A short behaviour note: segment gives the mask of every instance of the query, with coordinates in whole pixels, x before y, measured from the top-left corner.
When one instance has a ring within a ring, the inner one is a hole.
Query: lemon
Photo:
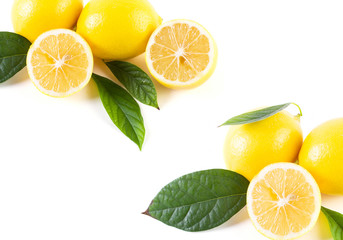
[[[315,180],[309,172],[300,166],[292,163],[276,163],[267,166],[252,180],[248,188],[247,195],[247,207],[249,215],[256,229],[265,236],[272,239],[294,239],[299,237],[311,230],[314,226],[319,216],[321,207],[321,196],[319,188]]]
[[[92,0],[84,7],[77,24],[77,32],[85,38],[92,48],[94,55],[102,59],[107,59],[120,60],[134,57],[143,53],[145,49],[150,36],[157,26],[161,24],[162,20],[151,5],[147,0]]]
[[[322,193],[336,195],[343,195],[343,118],[340,118],[328,121],[315,128],[311,132],[306,138],[301,149],[299,156],[299,164],[308,170],[314,177],[318,183]]]
[[[73,31],[65,29],[55,29],[42,34],[37,39],[30,48],[27,57],[27,67],[30,78],[36,87],[43,93],[49,96],[56,97],[65,97],[73,94],[77,92],[87,85],[91,77],[93,68],[93,56],[90,48],[86,41],[79,35]]]
[[[231,126],[227,135],[224,150],[225,161],[228,169],[237,172],[241,174],[250,180],[263,168],[271,163],[282,162],[293,162],[297,160],[297,157],[303,141],[302,132],[300,125],[299,117],[293,116],[284,110],[266,119],[257,122],[241,125]]]
[[[14,0],[12,11],[12,21],[15,32],[25,37],[32,42],[40,35],[46,31],[58,28],[66,28],[70,29],[74,27],[81,12],[83,7],[83,0]]]
[[[217,61],[217,47],[215,41],[207,30],[198,23],[188,20],[173,20],[163,24],[155,30],[150,39],[146,51],[146,62],[150,72],[158,82],[167,87],[175,89],[196,87],[204,83],[213,73],[215,69]]]

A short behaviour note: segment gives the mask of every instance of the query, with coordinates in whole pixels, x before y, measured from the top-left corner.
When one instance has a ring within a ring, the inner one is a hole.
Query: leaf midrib
[[[150,211],[149,209],[149,212],[154,212],[170,210],[179,208],[183,207],[187,207],[191,206],[195,204],[199,204],[209,202],[214,200],[218,200],[231,197],[242,196],[246,195],[248,193],[241,193],[239,194],[235,194],[221,197],[215,198],[210,199],[206,200],[193,203],[180,206],[166,208],[164,209]]]
[[[123,70],[115,65],[110,65],[120,71],[128,74],[131,78],[134,77],[136,77],[130,73]],[[140,89],[144,90],[143,91],[150,100],[152,102],[154,102],[155,99],[153,99],[148,95],[150,95],[148,91],[147,91],[139,85]],[[118,79],[121,83],[125,85],[124,83],[123,83]]]
[[[121,101],[116,101],[118,100],[114,97],[112,95],[106,88],[104,88],[107,92],[108,94],[113,100],[124,115],[127,120],[130,124],[130,126],[135,134],[135,136],[137,140],[139,143],[140,145],[141,143],[141,142],[136,131],[135,130],[134,126],[133,128],[133,122],[132,124],[131,120],[127,117],[130,116],[133,118],[137,118],[135,117],[130,115],[124,111],[121,105],[122,104],[117,104]],[[127,135],[127,133],[124,134]],[[120,87],[119,85],[118,87]]]
[[[13,55],[2,57],[0,57],[0,61],[1,60],[8,58],[21,56],[25,56],[28,54],[15,54],[17,55]]]
[[[338,226],[343,230],[343,226],[330,214],[330,212],[325,209],[326,214],[325,215],[329,218]]]

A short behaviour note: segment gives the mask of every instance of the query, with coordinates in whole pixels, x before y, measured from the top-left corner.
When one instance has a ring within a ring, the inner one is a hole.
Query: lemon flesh
[[[144,52],[150,36],[155,29],[161,24],[162,20],[156,12],[150,3],[146,0],[92,0],[84,7],[77,24],[77,32],[86,39],[90,45],[94,55],[102,59],[120,60],[134,57]]]
[[[231,126],[227,135],[224,147],[224,152],[225,162],[228,169],[237,172],[241,174],[250,180],[263,168],[271,163],[282,162],[296,162],[303,140],[303,136],[298,117],[293,116],[286,111],[282,111],[268,118],[258,122],[235,126]]]
[[[339,118],[328,121],[315,128],[311,132],[306,138],[301,149],[299,156],[299,164],[308,170],[314,177],[318,183],[322,193],[334,195],[343,195],[343,122],[343,118]]]
[[[292,163],[276,163],[265,167],[250,183],[247,194],[247,207],[249,215],[254,225],[258,231],[267,237],[273,239],[294,239],[299,237],[306,233],[313,228],[319,216],[321,205],[321,196],[319,188],[316,182],[309,172],[300,166]]]
[[[19,34],[25,37],[32,42],[40,35],[46,31],[58,28],[63,28],[72,29],[75,25],[83,7],[83,0],[14,0],[12,11],[12,20],[14,31]]]
[[[30,78],[36,87],[43,93],[49,96],[56,97],[64,97],[69,96],[79,91],[87,85],[91,77],[93,68],[93,56],[90,48],[85,40],[75,32],[67,29],[57,29],[46,32],[40,35],[30,48],[27,57],[27,67]]]
[[[215,69],[217,61],[217,47],[215,42],[212,37],[204,27],[194,21],[186,20],[173,20],[163,24],[155,30],[150,39],[146,51],[146,62],[150,72],[158,82],[167,87],[175,89],[184,88],[191,88],[199,86],[207,80],[213,73]]]

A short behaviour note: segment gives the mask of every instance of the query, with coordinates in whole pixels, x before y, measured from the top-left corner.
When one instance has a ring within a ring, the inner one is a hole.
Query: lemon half
[[[158,27],[152,35],[147,46],[146,53],[146,61],[149,71],[158,82],[167,87],[176,89],[181,88],[190,88],[198,86],[205,82],[214,72],[217,62],[217,47],[215,41],[206,29],[196,22],[188,20],[174,20],[165,23]]]
[[[36,87],[43,93],[49,96],[56,97],[65,97],[73,94],[79,91],[86,86],[92,76],[93,64],[93,56],[90,48],[87,43],[83,38],[73,31],[65,29],[57,29],[46,32],[40,35],[31,47],[27,56],[27,67],[30,78]]]
[[[254,225],[258,231],[267,237],[273,239],[294,239],[301,236],[313,228],[319,216],[321,207],[321,196],[319,188],[316,182],[310,173],[302,167],[292,163],[275,163],[264,168],[250,183],[247,194],[247,207],[249,215]]]

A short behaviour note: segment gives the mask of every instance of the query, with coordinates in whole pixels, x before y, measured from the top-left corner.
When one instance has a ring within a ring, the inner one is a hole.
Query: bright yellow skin
[[[246,177],[249,181],[265,167],[270,164],[278,162],[295,162],[296,160],[303,141],[303,136],[299,121],[299,117],[292,115],[285,111],[282,111],[268,118],[258,122],[234,126],[230,127],[225,143],[224,150],[225,161],[228,169],[237,172]]]
[[[72,29],[75,25],[83,7],[83,0],[14,0],[12,11],[12,21],[15,32],[25,37],[32,42],[40,35],[46,31],[58,28],[63,28]]]
[[[144,52],[150,36],[155,29],[161,24],[162,20],[156,12],[150,3],[146,0],[91,0],[86,6],[82,12],[78,21],[77,28],[77,32],[86,39],[90,46],[94,55],[102,59],[122,60],[140,55]]]
[[[322,193],[334,195],[343,195],[343,117],[338,119],[330,120],[313,129],[311,133],[307,136],[301,149],[299,156],[299,164],[308,170],[316,180],[320,188]]]

